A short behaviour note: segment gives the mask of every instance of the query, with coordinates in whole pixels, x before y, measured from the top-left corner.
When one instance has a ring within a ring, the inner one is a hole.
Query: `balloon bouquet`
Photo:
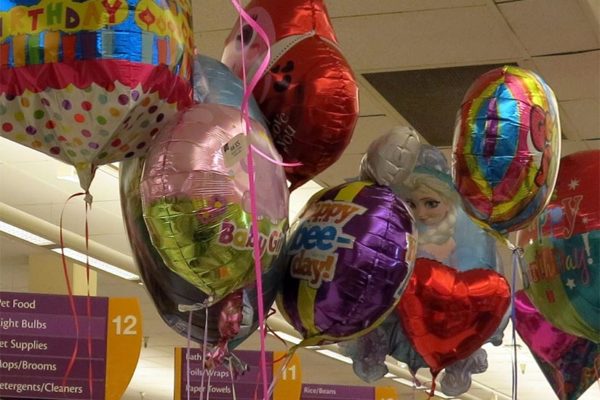
[[[339,345],[352,358],[355,372],[366,381],[372,381],[383,377],[387,371],[384,361],[387,354],[407,364],[414,376],[420,367],[429,366],[435,374],[446,368],[441,388],[447,395],[458,395],[469,389],[472,373],[484,372],[487,367],[485,351],[478,348],[499,330],[501,334],[506,322],[502,323],[509,301],[509,286],[500,274],[496,259],[495,240],[469,219],[462,208],[460,197],[454,189],[445,157],[435,147],[419,143],[419,135],[412,128],[398,127],[373,141],[361,163],[361,176],[391,187],[396,195],[404,199],[412,210],[418,230],[417,259],[414,272],[398,306],[396,315],[392,316],[377,330],[354,341]]]

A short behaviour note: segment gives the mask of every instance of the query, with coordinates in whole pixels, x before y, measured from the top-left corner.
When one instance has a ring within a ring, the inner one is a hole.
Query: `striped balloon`
[[[518,67],[506,66],[489,71],[481,76],[471,85],[464,98],[456,120],[453,149],[453,173],[456,186],[464,201],[466,211],[473,217],[502,233],[516,230],[527,225],[546,205],[554,187],[560,155],[560,127],[557,101],[550,87],[535,73]]]
[[[285,253],[287,269],[277,301],[279,309],[290,324],[294,326],[304,337],[303,346],[332,343],[355,338],[377,327],[393,309],[405,287],[412,272],[416,251],[416,231],[413,220],[405,204],[387,187],[359,181],[324,190],[312,198],[291,230]]]

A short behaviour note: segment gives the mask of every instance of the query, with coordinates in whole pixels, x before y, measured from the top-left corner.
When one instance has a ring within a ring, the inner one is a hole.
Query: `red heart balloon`
[[[442,369],[456,361],[466,358],[485,343],[498,327],[510,304],[510,286],[503,276],[494,271],[479,269],[460,272],[435,260],[419,258],[416,262],[413,274],[397,308],[405,331],[414,348],[419,352],[429,366],[433,374],[439,373]]]

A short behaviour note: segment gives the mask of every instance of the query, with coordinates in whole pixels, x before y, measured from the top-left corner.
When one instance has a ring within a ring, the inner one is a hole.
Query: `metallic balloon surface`
[[[276,146],[285,162],[301,162],[300,166],[286,167],[286,172],[293,189],[301,185],[334,163],[340,156],[349,143],[358,117],[358,90],[353,72],[339,49],[323,0],[290,0],[283,2],[276,0],[254,0],[247,5],[246,10],[268,35],[271,48],[271,58],[268,71],[260,80],[253,92],[267,120]],[[241,77],[242,56],[251,77],[266,53],[266,46],[256,32],[248,25],[243,26],[244,53],[242,53],[242,37],[237,23],[227,39],[222,61]]]
[[[385,362],[386,356],[390,355],[395,359],[406,364],[414,376],[420,368],[428,366],[420,355],[414,350],[405,334],[398,316],[393,313],[388,316],[384,322],[375,329],[353,340],[339,342],[338,346],[343,354],[352,359],[354,373],[365,382],[371,383],[383,378],[389,372]]]
[[[487,353],[482,347],[470,355],[465,359],[459,360],[445,368],[443,376],[440,383],[440,390],[448,396],[455,397],[467,392],[470,388],[472,383],[472,375],[486,372],[488,368]]]
[[[525,249],[523,269],[526,292],[533,303],[540,312],[550,323],[563,331],[600,343],[600,185],[600,150],[593,150],[571,154],[562,158],[555,192],[548,206],[529,227],[517,233],[517,244]]]
[[[242,102],[244,91],[243,83],[228,67],[219,61],[203,55],[196,55],[194,58],[193,78],[194,98],[198,103],[208,103],[225,105],[240,109]],[[267,125],[260,109],[253,96],[251,96],[249,102],[249,114],[250,118],[265,126]]]
[[[517,230],[527,225],[546,205],[554,187],[560,155],[561,134],[557,101],[550,87],[535,73],[518,67],[506,66],[489,71],[475,80],[464,97],[456,120],[453,148],[453,174],[456,186],[464,201],[466,211],[473,217],[501,233]]]
[[[576,400],[592,385],[599,379],[600,361],[600,344],[564,332],[551,325],[536,309],[527,296],[525,292],[519,291],[516,295],[515,305],[516,319],[515,327],[523,340],[529,348],[552,388],[560,400]]]
[[[433,146],[424,143],[420,148],[414,168],[403,181],[395,182],[390,186],[401,198],[409,204],[415,218],[419,235],[417,257],[433,259],[455,269],[462,271],[473,269],[486,269],[499,270],[497,259],[495,239],[468,217],[460,197],[453,185],[447,160],[441,151]]]
[[[243,131],[239,110],[217,104],[198,104],[183,113],[180,118],[156,137],[148,153],[140,186],[144,216],[152,241],[168,267],[192,284],[211,296],[214,303],[228,294],[254,281],[253,238],[251,234],[250,195],[247,163],[245,157],[229,168],[225,166],[223,147],[235,136]],[[263,270],[267,271],[281,250],[284,232],[287,226],[288,194],[283,168],[255,154],[257,213],[260,235],[259,241]],[[263,127],[253,122],[248,141],[272,158],[280,159]]]
[[[310,201],[292,228],[286,248],[287,266],[281,290],[277,298],[278,308],[290,324],[296,328],[305,339],[304,345],[328,343],[351,339],[377,327],[394,307],[408,280],[413,266],[416,241],[416,234],[410,214],[403,203],[388,188],[365,182],[358,181],[318,192]]]
[[[414,347],[426,361],[433,373],[437,373],[447,366],[470,355],[486,342],[498,327],[510,304],[510,287],[503,276],[491,270],[476,269],[460,272],[434,260],[417,258],[413,274],[397,308],[405,331]]]
[[[189,0],[178,0],[163,4],[151,0],[107,1],[46,0],[28,1],[0,0],[0,11],[4,23],[0,27],[0,135],[73,165],[78,172],[81,186],[88,189],[97,166],[127,159],[145,154],[152,136],[176,114],[178,109],[191,104],[191,57],[192,53],[191,4]]]
[[[398,126],[393,128],[388,132],[375,139],[369,146],[367,151],[361,160],[360,169],[360,178],[364,180],[370,180],[384,186],[391,186],[399,184],[405,180],[412,172],[416,164],[421,147],[419,135],[412,127]]]
[[[157,311],[166,324],[182,336],[187,336],[189,314],[178,309],[179,304],[189,306],[204,303],[209,296],[169,269],[164,263],[160,255],[152,244],[143,216],[139,184],[141,179],[144,157],[125,161],[121,164],[119,181],[122,213],[133,256],[141,275],[145,288],[153,301]],[[208,308],[208,322],[204,310],[192,311],[192,320],[190,334],[192,340],[196,342],[216,346],[228,339],[228,348],[233,349],[254,332],[258,326],[258,301],[255,285],[242,288],[242,305],[236,309],[240,319],[236,332],[227,332],[225,336],[219,329],[223,307],[225,302],[218,303]],[[266,312],[274,302],[282,274],[281,262],[263,274],[263,299]],[[207,343],[204,342],[205,328]]]

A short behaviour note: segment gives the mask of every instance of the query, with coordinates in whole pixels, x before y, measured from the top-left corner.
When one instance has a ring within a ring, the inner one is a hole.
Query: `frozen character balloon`
[[[420,153],[413,171],[402,184],[395,184],[391,187],[406,200],[413,212],[419,233],[417,257],[435,259],[449,266],[462,271],[475,268],[497,269],[495,242],[493,238],[487,234],[468,218],[463,209],[460,196],[454,188],[450,175],[449,167],[445,157],[437,148],[429,145],[421,145]]]

